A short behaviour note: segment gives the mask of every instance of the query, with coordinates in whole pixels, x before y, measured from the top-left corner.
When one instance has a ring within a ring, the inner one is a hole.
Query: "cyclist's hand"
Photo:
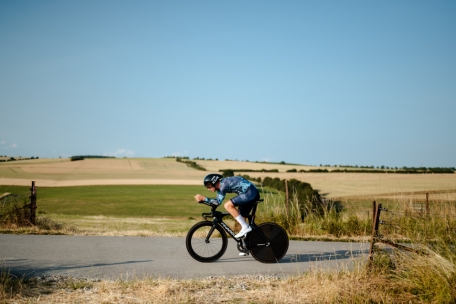
[[[205,199],[205,197],[199,194],[198,194],[194,197],[197,202],[202,201],[206,200]]]

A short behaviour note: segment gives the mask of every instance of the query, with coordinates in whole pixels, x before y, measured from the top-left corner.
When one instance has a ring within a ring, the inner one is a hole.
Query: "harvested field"
[[[25,161],[4,163],[0,164],[0,185],[29,185],[31,180],[35,180],[38,185],[46,187],[79,186],[92,185],[130,185],[153,184],[166,184],[195,185],[201,178],[201,171],[197,171],[187,166],[172,159],[86,159],[82,161],[58,160],[50,161]]]
[[[278,177],[281,179],[296,179],[305,182],[310,183],[314,189],[318,189],[322,195],[332,197],[344,197],[372,195],[381,195],[385,194],[398,195],[407,193],[428,191],[437,192],[444,192],[448,191],[454,193],[456,190],[456,174],[390,174],[368,173],[275,173],[274,175],[269,173],[251,173],[250,176],[255,177],[266,177],[264,176]]]
[[[42,187],[84,186],[91,185],[200,185],[202,177],[209,172],[218,172],[222,169],[278,170],[278,173],[268,172],[245,172],[252,177],[277,177],[281,179],[295,179],[309,183],[323,195],[329,197],[371,196],[388,194],[397,195],[408,193],[428,191],[442,193],[451,199],[455,199],[456,185],[456,174],[402,174],[366,173],[286,173],[289,169],[306,170],[314,168],[309,166],[232,161],[220,161],[196,160],[197,164],[203,167],[208,171],[196,170],[174,159],[167,158],[129,159],[88,159],[73,162],[68,159],[42,159],[0,163],[0,185],[7,185],[28,186],[32,180],[36,181],[37,186]]]

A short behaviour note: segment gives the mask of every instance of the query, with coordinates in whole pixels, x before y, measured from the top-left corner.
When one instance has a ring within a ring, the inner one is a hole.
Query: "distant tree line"
[[[103,158],[116,158],[113,156],[106,156],[90,155],[79,155],[77,156],[73,156],[69,159],[71,159],[71,161],[76,161],[83,160],[87,158],[96,158],[94,159]]]
[[[185,159],[191,159],[187,156],[165,156],[162,158],[173,158],[178,159],[176,158]],[[210,158],[206,159],[204,158],[196,157],[192,159],[195,160],[207,160],[211,161],[213,160],[218,161],[218,158],[214,159]]]
[[[456,167],[408,167],[404,166],[402,167],[376,166],[370,165],[372,166],[344,165],[331,165],[327,164],[325,165],[321,164],[318,166],[323,167],[330,168],[329,170],[324,168],[304,170],[292,169],[287,170],[286,172],[303,172],[301,173],[310,172],[312,173],[319,172],[323,173],[328,172],[333,172],[335,173],[340,172],[363,173],[396,173],[405,174],[434,173],[455,173]],[[224,159],[227,161],[234,161],[258,163],[281,165],[293,165],[304,166],[301,164],[286,163],[285,161],[276,162],[258,161]],[[228,170],[232,170],[235,172],[273,172],[278,173],[279,169],[269,169],[271,170],[263,169],[258,170],[250,169],[221,169],[220,172]],[[166,156],[163,158],[177,158],[190,160],[189,156]],[[213,158],[195,157],[192,160],[214,160],[218,161],[218,158],[212,159]],[[356,169],[354,170],[345,170],[345,168],[352,169]],[[331,170],[331,168],[340,168],[338,169]],[[310,164],[305,166],[311,166]],[[356,170],[357,169],[363,169],[361,170]]]
[[[302,172],[300,173],[305,172],[330,172],[326,169],[311,169],[307,171],[302,169],[298,171],[297,169],[290,169],[285,172],[287,172],[291,173]]]
[[[252,161],[245,159],[247,160],[229,159],[228,158],[224,160],[227,161],[246,162],[247,162],[267,164],[273,164],[278,165],[276,164],[285,165],[303,165],[301,164],[289,164],[284,161],[277,162],[261,161]],[[214,161],[219,161],[219,159],[218,158],[212,159],[214,158],[195,157],[191,159],[194,160],[206,160],[211,161],[216,160]],[[165,156],[162,158],[174,158],[189,159],[190,161],[190,157],[186,156]]]
[[[291,173],[295,172],[306,173],[342,173],[340,172],[347,173],[379,173],[402,174],[429,174],[433,173],[446,174],[454,174],[456,170],[455,168],[442,168],[436,167],[438,168],[407,168],[395,170],[370,169],[337,169],[332,170],[324,169],[311,169],[307,171],[303,170],[292,169],[285,171]]]
[[[213,160],[218,161],[218,158],[214,159],[210,158],[204,159],[206,158],[202,157],[204,158],[196,157],[192,159],[195,160],[205,160],[212,161]]]
[[[187,156],[165,156],[162,158],[169,158],[178,159],[176,158],[183,159],[189,159],[189,157]]]
[[[347,165],[324,165],[320,164],[320,167],[336,168],[340,169],[331,169],[321,168],[305,170],[303,169],[292,169],[286,170],[286,172],[293,173],[338,173],[342,172],[357,173],[386,173],[409,174],[438,173],[452,174],[456,172],[456,167],[409,167],[403,166],[403,168],[383,166],[369,166]],[[219,172],[232,171],[235,173],[246,172],[265,172],[278,173],[279,169],[220,169]],[[163,158],[173,158],[183,160],[190,160],[189,156],[166,156]],[[278,163],[266,162],[264,161],[260,163],[287,165],[294,165],[292,164],[287,164],[284,160]],[[206,159],[202,157],[196,157],[192,160],[213,160],[210,158]],[[189,166],[196,168],[193,164]],[[230,161],[230,159],[226,159],[225,161]],[[244,162],[249,162],[249,160],[245,160]],[[218,162],[218,158],[214,159]],[[255,163],[259,163],[257,160]]]
[[[13,157],[9,157],[8,159],[4,159],[0,160],[0,162],[16,161],[27,160],[39,159],[39,157],[33,157],[33,156],[29,158],[23,158],[19,156],[19,159],[17,159]],[[4,156],[0,156],[1,157],[7,157],[6,155]]]
[[[380,173],[403,174],[427,174],[431,173],[448,174],[454,174],[456,170],[454,167],[448,168],[442,168],[438,167],[432,168],[426,168],[422,167],[418,168],[413,168],[404,167],[403,169],[393,170],[371,169],[336,169],[332,170],[324,169],[315,169],[303,170],[305,169],[298,170],[294,168],[285,171],[288,173],[342,173]],[[251,169],[220,169],[219,172],[224,172],[226,171],[235,173],[246,172],[268,172],[277,173],[280,171],[277,169],[272,169],[268,170],[264,169],[257,170]]]
[[[405,166],[401,167],[391,167],[382,165],[382,166],[369,166],[347,165],[333,165],[335,166],[328,165],[324,165],[320,164],[320,167],[336,167],[341,168],[370,169],[393,170],[400,171],[398,170],[407,171],[426,171],[435,172],[448,171],[453,170],[451,171],[456,171],[456,167],[409,167]]]

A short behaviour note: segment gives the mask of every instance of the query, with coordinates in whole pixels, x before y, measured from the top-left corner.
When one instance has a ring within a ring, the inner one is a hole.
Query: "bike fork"
[[[209,240],[212,234],[215,229],[215,225],[213,225],[210,230],[206,237],[205,241],[206,243],[210,243],[210,240]]]

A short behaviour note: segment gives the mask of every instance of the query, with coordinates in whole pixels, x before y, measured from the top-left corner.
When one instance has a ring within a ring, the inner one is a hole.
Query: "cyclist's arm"
[[[226,195],[225,193],[219,192],[216,198],[210,198],[206,197],[205,200],[207,202],[214,205],[221,205]]]

